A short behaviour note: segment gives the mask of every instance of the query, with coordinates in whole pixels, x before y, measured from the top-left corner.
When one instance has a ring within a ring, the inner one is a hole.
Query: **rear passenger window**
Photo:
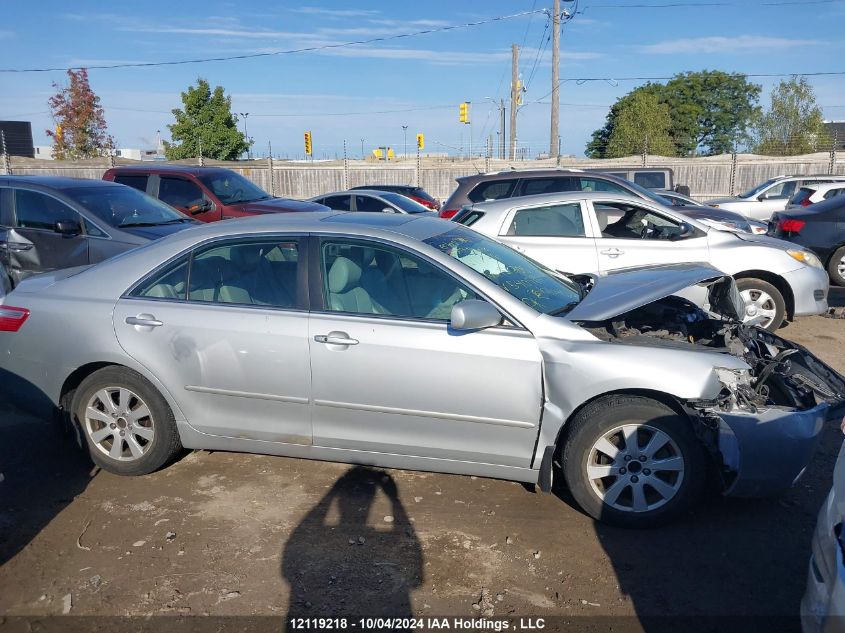
[[[297,241],[232,242],[208,248],[195,254],[191,263],[188,291],[188,300],[194,302],[269,306],[291,308],[296,306],[298,247]]]
[[[615,183],[605,180],[587,177],[579,178],[580,191],[599,192],[610,192],[628,194],[628,191]]]
[[[515,215],[507,235],[520,236],[557,237],[585,237],[585,228],[580,204],[561,204],[518,210]]]
[[[140,298],[185,300],[186,296],[188,277],[188,256],[184,256],[160,273],[145,281],[129,294],[131,296]]]
[[[570,177],[550,177],[546,178],[525,179],[520,183],[518,196],[534,195],[575,191],[579,189],[574,178]]]
[[[343,196],[332,196],[326,197],[322,203],[327,206],[336,211],[351,211],[351,196],[347,195]]]
[[[356,210],[360,212],[382,212],[384,208],[389,208],[391,206],[375,198],[367,196],[355,195],[356,205]]]
[[[163,271],[144,281],[130,294],[134,297],[158,299],[188,300],[192,302],[249,305],[288,308],[296,308],[297,271],[299,256],[299,246],[297,240],[274,240],[270,241],[241,241],[215,245],[195,252],[190,262],[188,256],[183,257]]]
[[[468,198],[473,202],[480,202],[488,200],[496,200],[511,197],[518,179],[509,179],[480,183],[468,194]]]
[[[133,174],[117,174],[114,179],[114,182],[128,186],[143,192],[146,192],[148,177],[147,175]]]

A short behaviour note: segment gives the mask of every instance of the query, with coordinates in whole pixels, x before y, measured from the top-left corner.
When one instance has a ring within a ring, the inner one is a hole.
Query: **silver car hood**
[[[625,269],[591,275],[593,285],[589,292],[574,309],[567,313],[567,319],[574,321],[595,322],[607,320],[666,297],[697,284],[707,283],[709,290],[710,310],[732,320],[739,320],[745,309],[744,303],[731,278],[709,264],[701,263],[681,263]]]

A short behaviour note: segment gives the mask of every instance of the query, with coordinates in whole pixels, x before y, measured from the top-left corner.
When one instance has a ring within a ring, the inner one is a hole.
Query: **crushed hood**
[[[683,263],[625,269],[592,275],[593,286],[577,306],[566,315],[569,320],[591,322],[604,321],[677,293],[693,285],[704,284],[708,286],[710,310],[732,320],[739,320],[745,306],[732,278],[707,263]]]

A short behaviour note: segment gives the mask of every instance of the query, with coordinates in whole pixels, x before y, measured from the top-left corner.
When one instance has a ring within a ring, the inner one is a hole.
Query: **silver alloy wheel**
[[[653,510],[665,504],[677,495],[684,478],[685,462],[678,446],[667,433],[648,424],[628,423],[617,427],[602,435],[594,444],[590,452],[586,468],[589,481],[594,492],[603,502],[616,510],[639,513]]]
[[[843,255],[837,263],[837,271],[841,279],[845,279],[845,255]]]
[[[148,407],[140,397],[129,389],[114,386],[101,389],[90,398],[84,411],[84,425],[87,433],[98,450],[113,459],[120,461],[133,461],[142,457],[150,447],[154,438],[154,420]]]
[[[759,289],[747,289],[741,291],[741,295],[746,305],[746,310],[743,322],[763,315],[764,319],[758,326],[765,328],[769,326],[777,315],[777,307],[775,301],[771,295],[764,291]]]

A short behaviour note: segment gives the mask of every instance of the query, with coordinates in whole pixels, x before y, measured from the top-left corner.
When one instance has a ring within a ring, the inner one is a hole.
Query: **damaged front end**
[[[739,317],[745,310],[732,279],[724,277],[707,281],[709,312],[680,296],[668,296],[602,321],[579,321],[580,325],[601,340],[621,344],[695,349],[714,354],[714,373],[722,388],[715,396],[705,400],[689,400],[682,403],[696,424],[696,432],[712,454],[722,478],[725,494],[736,496],[760,496],[777,493],[790,486],[800,477],[815,451],[825,420],[841,415],[840,409],[845,399],[845,378],[803,347],[753,325],[743,324]],[[729,354],[745,361],[746,369],[720,367],[718,356],[722,354]]]

